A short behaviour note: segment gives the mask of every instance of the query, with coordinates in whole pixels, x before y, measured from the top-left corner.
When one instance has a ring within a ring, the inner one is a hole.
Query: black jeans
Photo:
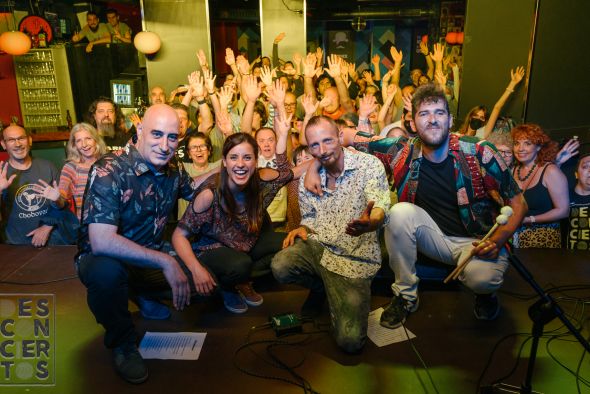
[[[129,341],[137,341],[137,336],[128,306],[129,295],[135,293],[140,294],[148,292],[170,292],[170,287],[161,270],[141,268],[112,257],[87,255],[81,257],[78,263],[78,271],[81,281],[87,288],[87,302],[98,323],[105,328],[104,344],[108,348],[113,348]],[[224,247],[205,252],[199,259],[216,278],[221,288],[233,289],[237,283],[247,282],[253,265],[269,268],[271,260],[275,253],[281,249],[284,233],[263,232],[251,252],[245,253]],[[193,295],[197,295],[191,273],[183,263],[179,262],[189,281]]]
[[[253,270],[258,271],[266,271],[270,274],[270,263],[274,255],[281,250],[286,233],[281,233],[270,231],[266,231],[261,233],[257,242],[249,252],[241,252],[231,248],[223,247],[205,251],[198,258],[199,260],[215,278],[219,286],[224,290],[233,290],[237,284],[244,283],[248,281]]]

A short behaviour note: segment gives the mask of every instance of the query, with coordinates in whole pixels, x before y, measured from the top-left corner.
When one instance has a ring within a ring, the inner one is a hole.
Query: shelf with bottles
[[[61,114],[60,106],[58,101],[48,101],[44,102],[38,101],[40,102],[23,102],[23,109],[26,114]]]
[[[33,88],[25,88],[21,89],[22,101],[52,101],[59,100],[58,92],[56,87],[38,87]]]
[[[26,127],[43,127],[60,126],[62,122],[61,121],[61,114],[35,114],[37,115],[24,114],[24,119]]]
[[[47,48],[48,49],[33,49],[26,54],[18,57],[18,63],[25,63],[48,62],[53,62],[53,55],[51,49]]]

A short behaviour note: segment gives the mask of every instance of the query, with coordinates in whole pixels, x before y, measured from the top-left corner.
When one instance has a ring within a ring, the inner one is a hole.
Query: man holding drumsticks
[[[472,252],[474,256],[458,279],[475,293],[475,316],[482,320],[493,320],[498,316],[500,308],[495,292],[502,285],[504,273],[508,266],[508,253],[504,245],[521,222],[527,210],[523,196],[506,165],[492,144],[473,138],[450,133],[452,119],[443,90],[432,83],[418,88],[412,99],[412,124],[419,137],[410,140],[400,139],[384,139],[362,143],[362,137],[354,136],[354,146],[359,150],[377,153],[390,172],[400,201],[391,208],[385,239],[391,267],[395,275],[395,282],[392,286],[394,297],[382,315],[380,324],[391,329],[400,326],[409,314],[418,308],[418,280],[415,267],[418,252],[444,263],[455,265]],[[495,223],[495,219],[503,205],[511,206],[513,213],[507,223],[501,226],[485,241],[479,242]]]

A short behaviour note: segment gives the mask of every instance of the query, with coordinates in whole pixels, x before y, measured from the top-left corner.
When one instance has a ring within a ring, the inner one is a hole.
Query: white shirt
[[[321,243],[325,248],[320,262],[327,270],[349,278],[372,278],[380,268],[382,257],[376,231],[353,237],[345,233],[347,224],[361,215],[366,208],[369,201],[374,201],[374,208],[382,208],[387,215],[390,204],[390,195],[384,167],[376,157],[360,152],[354,154],[344,149],[344,169],[341,175],[337,178],[335,191],[328,189],[325,169],[321,167],[320,172],[323,196],[318,196],[306,190],[304,186],[304,176],[300,177],[299,192],[299,200],[302,219],[300,223],[313,231],[310,237]]]

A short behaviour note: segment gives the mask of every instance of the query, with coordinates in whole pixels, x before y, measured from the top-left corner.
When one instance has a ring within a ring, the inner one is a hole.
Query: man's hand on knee
[[[163,273],[172,290],[173,296],[173,305],[177,310],[181,310],[190,304],[191,291],[188,279],[174,258],[170,256],[167,256],[166,262],[163,268]]]

